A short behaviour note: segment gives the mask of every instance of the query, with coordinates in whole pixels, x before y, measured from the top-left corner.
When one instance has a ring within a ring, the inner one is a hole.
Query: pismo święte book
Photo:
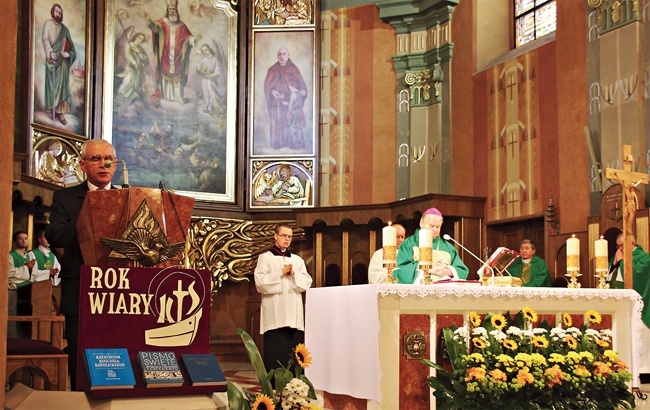
[[[138,353],[138,360],[142,369],[145,383],[147,388],[164,387],[178,387],[183,385],[184,380],[175,355],[173,351],[142,351]]]

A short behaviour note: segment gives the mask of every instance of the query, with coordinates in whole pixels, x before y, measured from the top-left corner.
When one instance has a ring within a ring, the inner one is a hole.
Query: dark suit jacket
[[[83,264],[83,258],[77,236],[76,225],[86,194],[90,188],[85,180],[82,184],[54,192],[50,220],[45,235],[51,247],[64,249],[64,254],[60,259],[61,269],[60,276],[62,280],[61,287],[62,292],[61,299],[61,313],[65,315],[78,315],[79,303],[79,283],[80,269]]]

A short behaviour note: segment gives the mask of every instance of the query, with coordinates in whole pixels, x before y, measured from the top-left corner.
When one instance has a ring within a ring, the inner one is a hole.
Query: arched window
[[[515,47],[520,47],[536,39],[556,31],[556,0],[513,0],[514,6]]]

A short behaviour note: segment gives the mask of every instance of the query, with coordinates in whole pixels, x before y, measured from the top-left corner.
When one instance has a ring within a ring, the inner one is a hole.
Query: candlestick
[[[580,271],[580,240],[574,236],[573,234],[571,238],[567,239],[566,244],[567,252],[566,250],[567,258],[567,271]]]
[[[419,236],[419,247],[422,248],[432,248],[433,236],[433,231],[427,227],[420,229]]]
[[[391,222],[388,222],[388,225],[382,229],[382,245],[385,246],[396,246],[396,228],[391,225]]]
[[[608,243],[601,235],[600,239],[596,240],[594,244],[595,246],[595,272],[608,272]]]

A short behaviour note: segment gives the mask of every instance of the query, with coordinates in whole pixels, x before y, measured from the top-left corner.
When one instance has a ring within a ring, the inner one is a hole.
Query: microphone
[[[129,187],[128,174],[128,169],[126,164],[124,160],[115,159],[117,160],[109,161],[105,161],[103,165],[104,167],[109,168],[113,165],[118,163],[122,163],[123,165],[123,181],[122,188],[127,188]]]
[[[444,233],[443,238],[444,239],[448,241],[451,241],[458,245],[476,259],[483,265],[487,265],[487,263],[481,259],[460,243],[453,239],[450,235]]]

